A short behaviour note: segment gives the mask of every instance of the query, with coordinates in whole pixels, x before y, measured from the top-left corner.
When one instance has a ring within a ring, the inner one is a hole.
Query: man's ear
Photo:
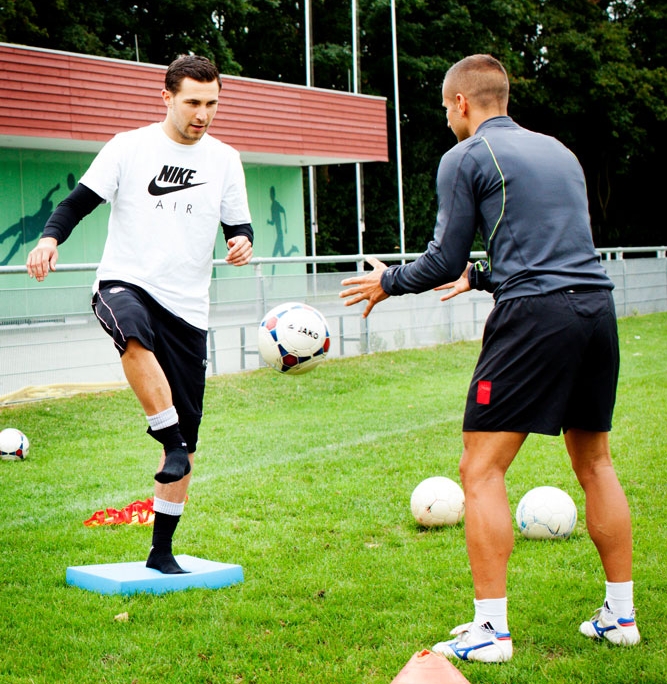
[[[456,105],[459,112],[462,115],[466,114],[468,110],[468,105],[466,97],[460,93],[456,93]]]

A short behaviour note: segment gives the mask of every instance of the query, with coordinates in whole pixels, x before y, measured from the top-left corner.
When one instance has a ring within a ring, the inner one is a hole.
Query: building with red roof
[[[36,244],[46,219],[58,202],[69,193],[104,143],[117,133],[165,119],[165,108],[161,96],[166,66],[134,62],[0,43],[0,70],[3,76],[0,88],[0,265],[24,265],[28,251]],[[305,222],[303,168],[310,166],[388,161],[386,100],[378,97],[223,75],[219,109],[209,133],[239,150],[246,173],[247,188],[255,233],[255,256],[272,257],[278,228],[288,232],[283,242],[295,254],[307,254]],[[60,250],[60,263],[94,263],[99,259],[106,235],[107,210],[101,208],[86,218]],[[1,288],[33,286],[22,274],[5,275]],[[79,283],[91,281],[91,274],[62,274],[59,283]],[[274,200],[284,209],[283,225],[276,228],[271,212]],[[277,273],[305,272],[304,264],[279,264]],[[16,313],[3,311],[0,303],[0,318]],[[222,239],[219,254],[224,255]]]

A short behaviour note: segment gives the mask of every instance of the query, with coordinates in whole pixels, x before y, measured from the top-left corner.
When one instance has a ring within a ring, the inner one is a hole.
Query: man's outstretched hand
[[[368,303],[362,315],[364,318],[368,316],[375,305],[390,296],[383,289],[381,285],[381,277],[387,266],[374,257],[369,257],[365,260],[373,267],[373,271],[360,276],[356,276],[343,280],[341,284],[349,289],[339,292],[340,298],[348,298],[344,306],[350,306],[358,303],[367,299]]]

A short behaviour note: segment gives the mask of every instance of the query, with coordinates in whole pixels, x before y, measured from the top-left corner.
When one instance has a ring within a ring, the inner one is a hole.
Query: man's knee
[[[201,415],[184,413],[182,414],[179,413],[179,424],[182,436],[187,445],[188,452],[192,454],[195,452],[198,440],[198,432],[201,421]]]
[[[604,432],[593,432],[571,429],[564,435],[566,447],[570,457],[573,469],[579,478],[586,477],[594,477],[597,472],[612,465],[608,433]]]
[[[124,350],[120,356],[129,358],[133,357],[139,357],[148,354],[153,355],[153,352],[147,349],[137,338],[131,337],[126,342]]]
[[[500,432],[481,432],[469,431],[463,433],[464,450],[459,465],[459,472],[462,482],[473,483],[477,481],[485,481],[499,477],[503,477],[517,454],[526,437],[526,433]]]

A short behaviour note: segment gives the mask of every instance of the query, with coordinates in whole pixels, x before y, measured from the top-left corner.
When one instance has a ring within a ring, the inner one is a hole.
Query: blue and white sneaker
[[[636,645],[640,640],[640,635],[635,620],[635,612],[633,608],[630,617],[626,618],[614,616],[604,605],[596,611],[592,618],[588,621],[582,622],[580,626],[580,632],[588,637],[600,640],[606,639],[615,645],[628,646]]]
[[[489,623],[482,626],[476,626],[472,622],[455,627],[450,633],[457,638],[448,641],[436,643],[431,650],[450,659],[491,663],[508,661],[512,658],[513,650],[510,632],[496,632]]]

